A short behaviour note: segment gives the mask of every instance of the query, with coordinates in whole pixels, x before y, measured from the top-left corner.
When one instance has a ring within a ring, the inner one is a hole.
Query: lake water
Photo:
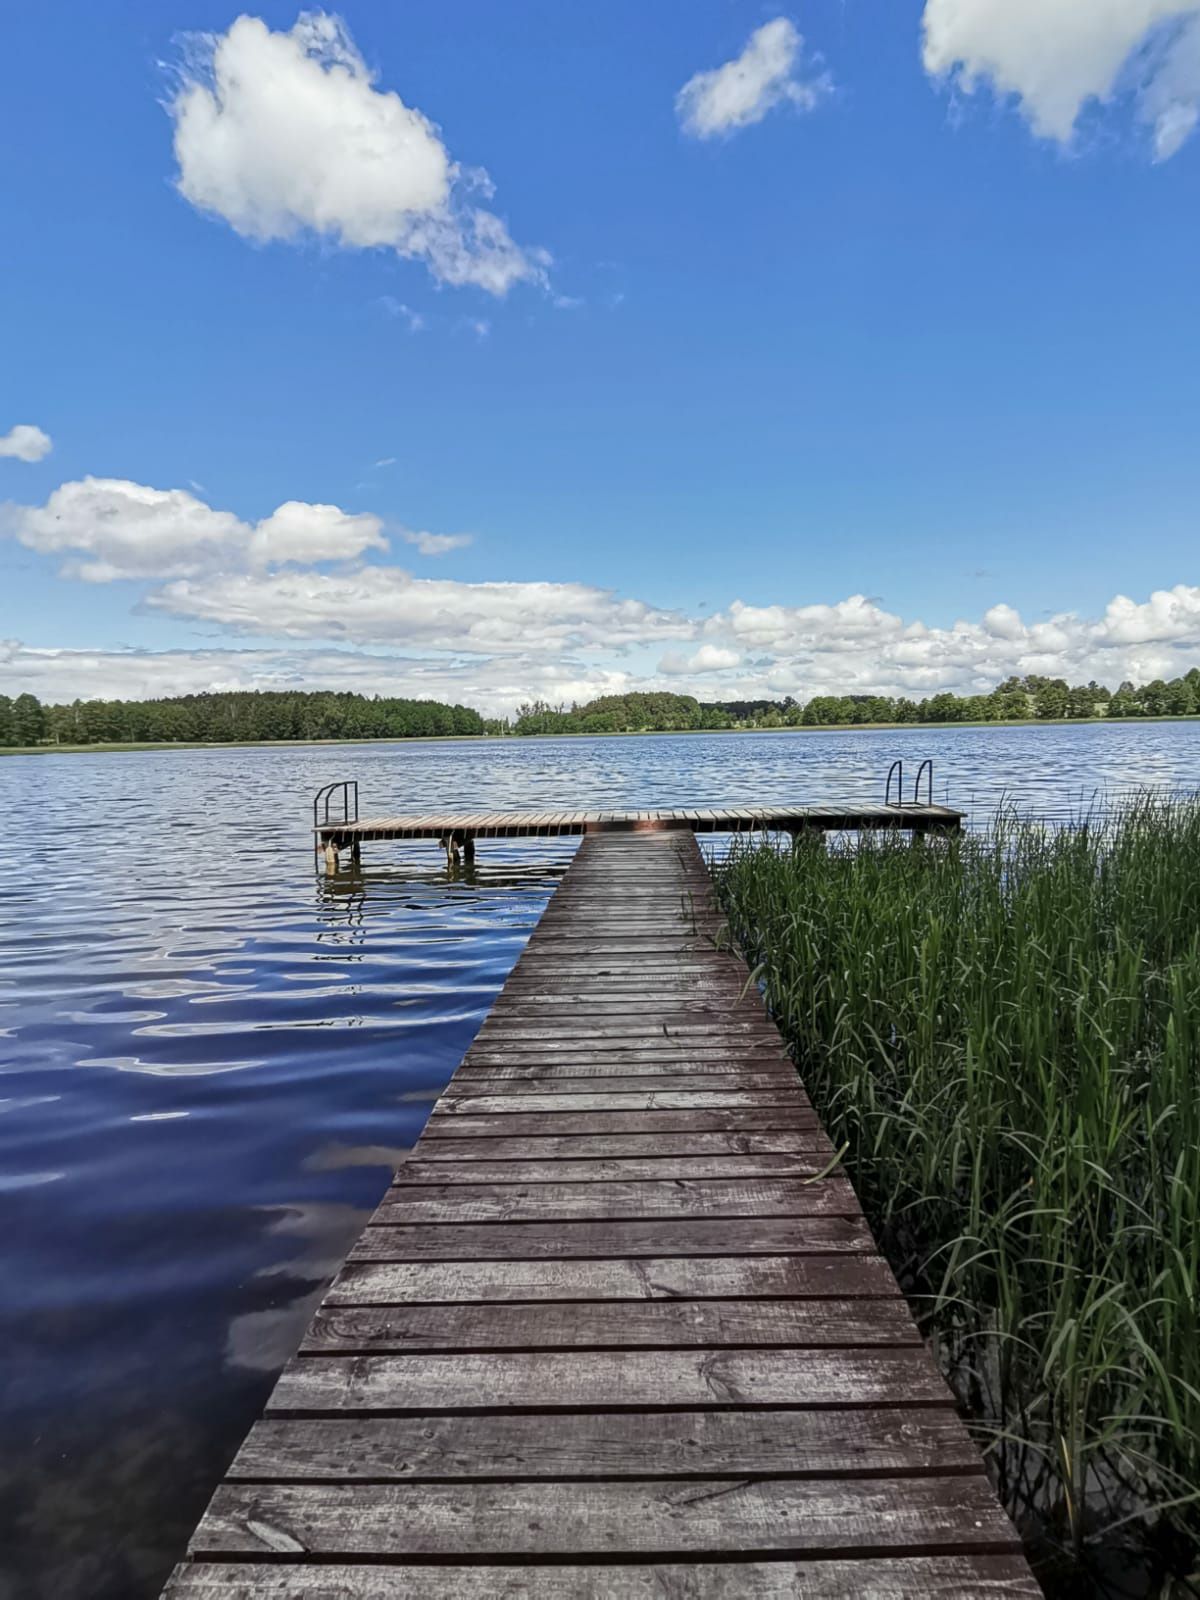
[[[135,1600],[155,1594],[323,1291],[480,1023],[575,847],[572,840],[482,844],[472,876],[450,881],[435,846],[365,845],[362,875],[325,881],[312,868],[310,795],[321,783],[350,775],[360,780],[363,813],[439,808],[702,805],[880,799],[889,761],[903,755],[910,783],[922,756],[936,760],[935,798],[986,816],[1005,795],[1041,814],[1067,815],[1096,794],[1149,784],[1200,789],[1200,723],[1107,727],[879,731],[207,750],[0,759],[7,871],[0,906],[0,1600]]]

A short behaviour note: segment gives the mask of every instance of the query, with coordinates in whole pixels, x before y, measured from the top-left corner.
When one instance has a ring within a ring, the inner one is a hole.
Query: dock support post
[[[361,866],[361,846],[359,840],[356,838],[352,841],[350,849],[351,863],[353,868],[357,868]]]
[[[466,836],[463,841],[463,859],[466,864],[473,865],[475,860],[475,841],[473,836]]]
[[[459,866],[460,856],[459,838],[456,834],[451,833],[442,837],[440,843],[445,850],[447,870],[451,870]]]
[[[330,839],[326,841],[324,852],[326,875],[334,875],[338,869],[339,857],[338,848],[334,840]]]

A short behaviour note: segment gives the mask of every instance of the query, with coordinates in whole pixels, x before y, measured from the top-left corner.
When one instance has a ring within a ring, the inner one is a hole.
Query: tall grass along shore
[[[894,835],[853,849],[802,836],[793,849],[741,843],[715,871],[732,933],[746,950],[868,1213],[987,1451],[994,1477],[1016,1519],[1079,1559],[1121,1543],[1167,1551],[1175,1571],[1194,1569],[1200,1506],[1200,801],[1144,798],[1060,830],[1005,814],[984,831],[917,847]]]

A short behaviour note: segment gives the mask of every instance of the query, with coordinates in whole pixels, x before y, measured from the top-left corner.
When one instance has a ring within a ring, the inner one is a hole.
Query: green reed
[[[1165,1516],[1193,1536],[1200,1519],[1200,802],[1145,799],[1057,830],[1005,813],[987,831],[919,844],[891,834],[828,849],[821,836],[801,836],[793,848],[738,843],[715,874],[731,929],[750,959],[869,1216],[987,1447],[1000,1490],[1018,1517],[1034,1507],[1076,1552],[1088,1537],[1123,1523],[1130,1534]]]

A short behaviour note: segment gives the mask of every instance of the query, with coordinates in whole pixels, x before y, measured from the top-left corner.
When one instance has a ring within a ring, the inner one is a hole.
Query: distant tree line
[[[29,693],[12,699],[0,694],[0,745],[202,742],[257,742],[277,740],[374,739],[480,734],[490,727],[475,709],[433,701],[365,696],[348,692],[232,691],[139,701],[76,700],[69,704],[43,705]]]
[[[519,706],[513,728],[515,734],[636,732],[645,731],[682,731],[698,729],[722,729],[734,725],[722,707],[701,704],[695,697],[665,692],[602,696],[583,705],[553,706],[540,700]]]
[[[1126,681],[1114,692],[1096,682],[1072,687],[1063,679],[1031,675],[1008,678],[988,694],[965,696],[944,692],[919,700],[878,695],[817,696],[803,703],[789,696],[779,701],[702,702],[691,696],[664,693],[605,696],[582,705],[554,706],[538,701],[519,707],[512,731],[517,734],[630,732],[746,728],[1013,721],[1200,715],[1200,669],[1168,681],[1157,679],[1138,688]]]
[[[1169,681],[1159,679],[1138,687],[1124,681],[1115,693],[1094,681],[1072,687],[1066,680],[1035,675],[1008,678],[988,694],[965,696],[944,692],[919,700],[879,696],[817,697],[805,703],[796,721],[804,725],[954,722],[998,722],[1028,720],[1084,720],[1101,717],[1186,716],[1200,713],[1200,669]]]
[[[1137,686],[1125,681],[1114,693],[1096,682],[1073,687],[1063,679],[1032,675],[1010,678],[985,695],[959,696],[946,691],[921,700],[875,695],[817,696],[803,703],[793,698],[703,703],[693,696],[659,692],[604,696],[583,704],[553,706],[540,700],[519,706],[515,721],[488,719],[470,708],[433,701],[330,692],[230,691],[140,701],[84,700],[44,706],[34,695],[0,696],[0,747],[46,744],[256,742],[333,739],[360,740],[487,734],[612,733],[829,726],[1177,716],[1200,715],[1200,668],[1184,675]]]

